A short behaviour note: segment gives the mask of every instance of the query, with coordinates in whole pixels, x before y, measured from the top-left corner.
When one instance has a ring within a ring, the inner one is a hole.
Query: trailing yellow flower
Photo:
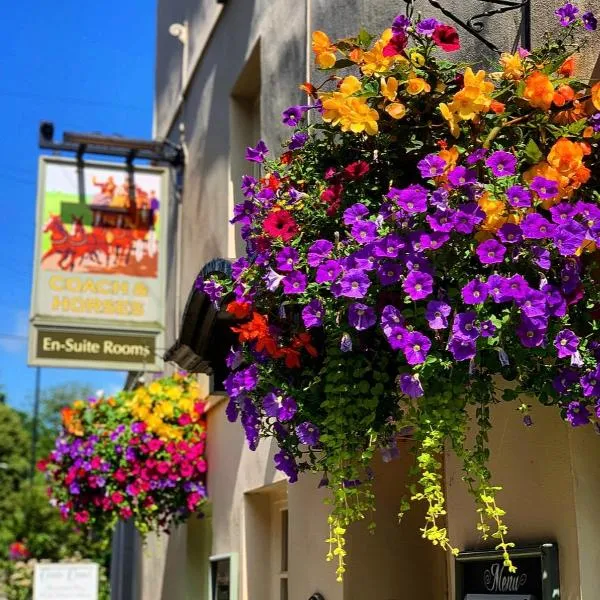
[[[399,84],[397,79],[393,77],[386,78],[388,79],[382,78],[381,83],[381,93],[385,98],[391,102],[395,101]]]
[[[158,395],[163,393],[163,390],[161,384],[156,381],[154,382],[153,382],[148,386],[148,390],[149,394],[154,395]]]
[[[443,118],[447,121],[450,128],[450,132],[454,137],[458,137],[460,134],[460,128],[458,122],[457,115],[451,110],[450,106],[445,103],[440,103],[439,108]]]
[[[506,53],[501,54],[500,62],[503,68],[503,75],[506,79],[515,80],[521,79],[524,75],[524,67],[522,59],[518,52],[514,54]]]
[[[406,58],[400,55],[388,56],[384,56],[383,50],[393,37],[393,33],[390,27],[383,32],[381,37],[370,50],[363,53],[361,59],[362,59],[361,70],[365,75],[370,76],[379,73],[385,73],[391,70],[391,67],[397,62],[408,62]]]
[[[412,77],[407,80],[407,85],[406,90],[409,95],[417,95],[423,93],[423,92],[428,93],[431,91],[431,87],[429,83],[425,80],[421,78],[417,77]]]
[[[312,49],[315,54],[316,63],[320,68],[327,69],[331,68],[335,65],[336,61],[335,53],[337,49],[335,45],[332,44],[327,34],[321,31],[315,31],[312,35]]]

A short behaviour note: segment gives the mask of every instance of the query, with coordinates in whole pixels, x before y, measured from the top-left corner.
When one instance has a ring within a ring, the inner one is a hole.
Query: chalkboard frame
[[[512,549],[510,553],[512,559],[525,558],[540,558],[540,575],[545,574],[542,580],[542,600],[560,600],[560,583],[559,570],[558,547],[556,543],[543,543],[538,545]],[[455,559],[455,600],[464,600],[465,595],[464,580],[464,565],[469,562],[502,560],[502,552],[494,550],[486,551],[467,551],[459,553]]]

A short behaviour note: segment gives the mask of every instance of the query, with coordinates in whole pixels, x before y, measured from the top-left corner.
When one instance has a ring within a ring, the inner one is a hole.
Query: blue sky
[[[97,132],[147,138],[151,137],[155,34],[155,3],[150,0],[110,0],[83,3],[79,0],[64,0],[57,2],[36,1],[13,3],[2,27],[3,62],[0,80],[0,113],[2,120],[0,139],[0,179],[2,183],[0,227],[0,334],[7,334],[16,338],[0,337],[0,381],[12,405],[27,410],[33,401],[34,369],[27,366],[26,339],[30,294],[34,230],[35,190],[39,151],[37,147],[38,127],[41,120],[54,121],[57,131],[54,138],[59,140],[63,130]],[[124,373],[102,371],[42,369],[42,388],[69,382],[77,382],[108,391],[117,390],[124,381]]]

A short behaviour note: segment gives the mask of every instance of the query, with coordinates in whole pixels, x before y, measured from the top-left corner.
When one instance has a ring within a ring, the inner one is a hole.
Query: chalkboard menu
[[[513,549],[510,556],[517,569],[516,573],[512,573],[504,566],[501,553],[494,551],[476,551],[460,553],[456,559],[456,600],[559,600],[560,594],[558,563],[558,552],[556,544],[548,543],[533,547]]]

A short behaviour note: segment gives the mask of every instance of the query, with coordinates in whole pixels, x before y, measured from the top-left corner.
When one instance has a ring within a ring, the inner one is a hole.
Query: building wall
[[[308,78],[321,82],[323,75],[312,72],[307,57],[311,30],[323,29],[333,37],[354,34],[361,25],[376,33],[386,28],[404,3],[388,0],[228,0],[223,6],[213,0],[158,0],[155,136],[185,140],[187,160],[178,232],[173,231],[170,253],[168,342],[177,337],[177,318],[200,267],[215,257],[231,258],[240,252],[240,239],[228,222],[234,201],[239,200],[239,174],[249,165],[242,160],[244,148],[262,137],[275,153],[288,130],[279,122],[282,109],[303,100],[297,85]],[[205,599],[209,556],[234,553],[239,561],[240,600],[273,600],[277,597],[277,513],[286,503],[289,511],[289,599],[305,600],[318,591],[328,600],[437,600],[453,597],[453,563],[439,550],[420,538],[423,509],[416,506],[398,527],[397,514],[406,479],[408,448],[403,448],[402,458],[390,464],[374,461],[378,528],[372,537],[361,522],[348,530],[348,571],[343,585],[335,582],[335,565],[324,561],[328,531],[324,490],[317,490],[318,476],[305,476],[289,487],[273,466],[274,445],[264,439],[255,453],[247,449],[240,424],[228,424],[224,413],[225,403],[212,396],[208,420],[208,486],[212,509],[206,517],[175,530],[170,538],[152,538],[143,552],[142,600]],[[591,432],[569,431],[553,413],[542,410],[534,412],[535,428],[524,430],[511,406],[500,404],[494,412],[494,429],[491,440],[494,479],[507,486],[500,496],[514,540],[520,543],[557,539],[561,556],[561,583],[566,600],[595,600],[600,597],[596,573],[600,552],[594,507],[600,490],[598,442]],[[460,469],[450,454],[446,462],[450,536],[460,548],[480,548],[475,529],[473,503],[463,490]],[[483,34],[501,47],[511,48],[519,33],[519,14],[484,20]],[[552,12],[563,0],[534,0],[532,26],[534,40],[555,24]],[[465,34],[460,58],[484,63],[491,53]],[[462,17],[470,17],[480,4],[463,0],[442,0],[443,5]],[[185,47],[168,32],[170,24],[188,22],[189,44]],[[582,73],[600,72],[596,49],[592,48],[581,62]],[[422,0],[416,5],[433,16],[441,16]],[[597,0],[586,0],[580,4],[597,10]],[[182,247],[180,267],[177,247]]]

